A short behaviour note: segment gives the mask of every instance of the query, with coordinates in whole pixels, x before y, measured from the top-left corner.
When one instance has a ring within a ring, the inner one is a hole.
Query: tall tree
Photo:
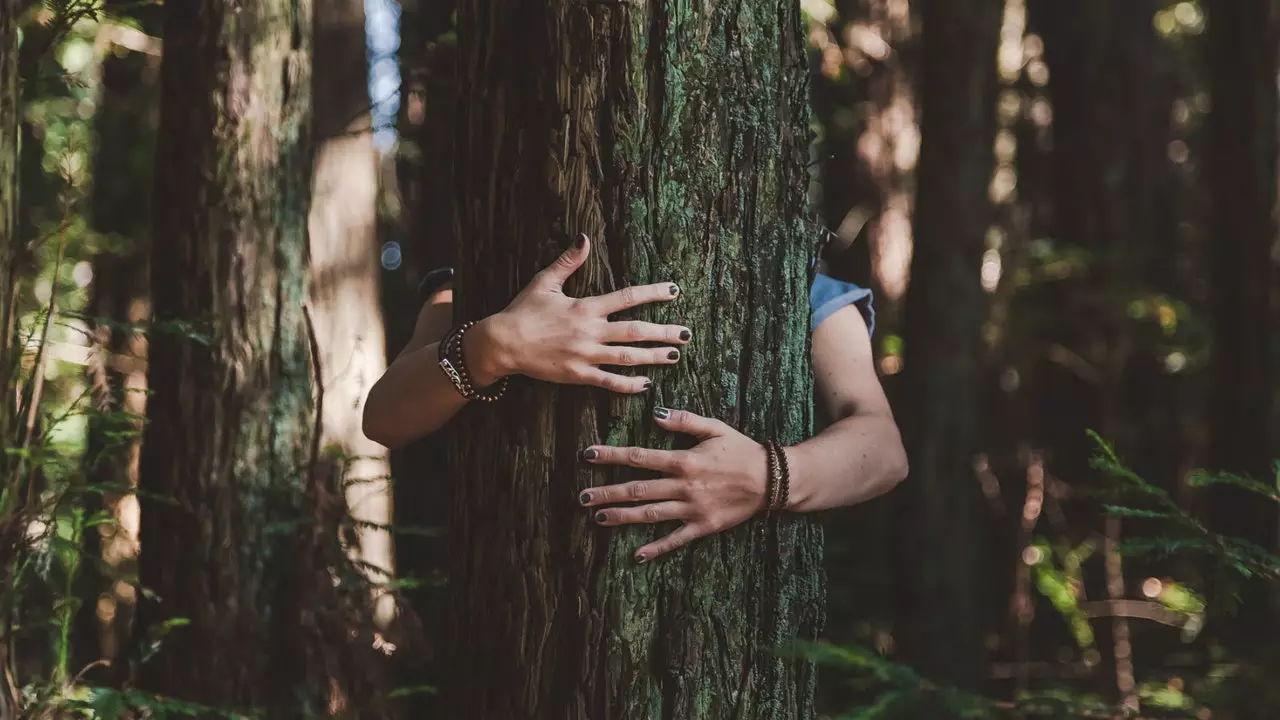
[[[1270,445],[1276,317],[1273,313],[1272,248],[1276,241],[1277,185],[1277,44],[1280,40],[1280,6],[1270,0],[1220,1],[1209,3],[1209,44],[1212,100],[1209,158],[1214,213],[1211,252],[1214,375],[1211,406],[1211,466],[1248,474],[1266,480],[1276,447]],[[1276,547],[1276,509],[1232,488],[1222,488],[1212,502],[1217,526],[1234,530],[1269,548]]]
[[[148,263],[153,162],[159,56],[146,52],[153,43],[126,43],[117,34],[138,32],[111,21],[98,29],[106,38],[98,45],[106,50],[101,68],[101,94],[95,119],[96,133],[94,166],[98,180],[93,186],[90,211],[94,230],[105,240],[94,258],[93,281],[87,313],[96,320],[93,330],[95,353],[88,370],[96,411],[90,418],[86,479],[91,486],[113,488],[100,499],[113,520],[86,534],[85,551],[111,570],[103,576],[89,570],[87,596],[80,612],[80,667],[102,658],[110,663],[96,671],[122,681],[128,668],[119,661],[128,642],[136,599],[135,586],[127,579],[137,575],[138,508],[136,494],[141,429],[146,397],[146,337],[128,328],[144,321],[148,314]],[[159,8],[143,7],[132,14],[143,34],[159,32]],[[103,9],[112,20],[134,8],[130,0],[108,0]]]
[[[223,706],[261,708],[274,718],[352,710],[349,704],[367,663],[368,634],[351,643],[339,593],[350,583],[333,583],[332,529],[341,508],[340,489],[320,482],[313,387],[313,333],[305,315],[310,167],[312,4],[305,0],[266,0],[233,7],[219,0],[165,4],[160,130],[158,136],[152,266],[153,329],[150,340],[150,396],[140,475],[143,500],[141,581],[162,600],[142,606],[137,629],[146,637],[174,617],[190,621],[166,637],[161,654],[142,667],[142,683],[150,690]]]
[[[348,503],[358,523],[358,555],[375,578],[386,581],[393,570],[391,536],[385,529],[372,529],[390,524],[389,466],[386,449],[366,438],[361,428],[363,402],[371,386],[386,369],[385,342],[379,298],[379,267],[377,245],[378,154],[373,141],[363,0],[315,0],[316,45],[326,49],[315,56],[313,109],[316,135],[310,228],[311,311],[319,350],[320,386],[324,396],[321,441],[327,460],[322,467],[346,488]],[[385,625],[394,613],[390,595],[380,598],[379,621]]]
[[[5,377],[5,388],[13,381],[12,305],[14,261],[18,251],[17,227],[18,193],[18,152],[20,96],[18,66],[18,0],[0,0],[0,371]],[[8,673],[0,673],[0,718],[8,719],[16,717],[18,699]],[[9,392],[0,401],[0,440],[7,448],[14,440],[13,409]],[[11,660],[9,653],[12,640],[9,608],[4,608],[3,624],[0,628],[0,666],[9,668]],[[5,547],[15,547],[20,540],[20,523],[6,520],[0,527],[0,542]],[[9,587],[12,557],[6,552],[0,572],[0,579]],[[7,453],[0,461],[0,475],[7,483],[9,478]]]
[[[912,472],[900,492],[900,632],[907,658],[930,677],[967,688],[978,687],[985,671],[979,554],[984,545],[980,531],[980,496],[973,463],[978,440],[981,333],[987,304],[979,279],[985,235],[993,217],[987,190],[993,165],[994,111],[998,85],[996,56],[1003,4],[1002,0],[930,0],[922,6],[921,150],[914,231],[915,245],[904,323],[904,431]]]
[[[651,565],[635,566],[632,551],[670,526],[601,532],[575,502],[580,489],[605,480],[579,465],[577,450],[591,442],[660,445],[670,440],[651,429],[651,404],[681,407],[722,419],[752,436],[797,441],[811,429],[811,378],[808,361],[807,262],[818,237],[806,214],[808,127],[806,74],[799,5],[791,0],[612,3],[462,0],[458,13],[461,95],[457,165],[460,225],[456,316],[461,320],[496,312],[580,231],[596,239],[594,255],[569,283],[570,294],[593,294],[632,284],[671,279],[684,289],[677,305],[643,312],[648,319],[678,321],[694,328],[695,339],[678,368],[653,375],[655,387],[646,398],[616,398],[585,390],[519,382],[497,406],[471,406],[455,425],[456,498],[451,526],[453,639],[445,688],[446,716],[486,718],[812,718],[814,671],[810,663],[778,657],[772,649],[791,638],[816,638],[822,621],[821,540],[817,527],[804,517],[749,523]]]

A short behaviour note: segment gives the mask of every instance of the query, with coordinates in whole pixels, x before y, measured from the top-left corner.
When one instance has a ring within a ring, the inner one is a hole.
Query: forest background
[[[1280,244],[1277,187],[1280,3],[1269,0],[803,0],[814,136],[809,167],[815,219],[830,234],[835,274],[876,291],[876,362],[895,409],[930,422],[904,422],[913,476],[887,498],[825,515],[827,612],[823,645],[797,649],[822,663],[817,702],[824,717],[970,716],[1279,718],[1280,465]],[[458,9],[450,0],[403,0],[401,6],[332,0],[250,15],[266,29],[309,22],[302,47],[252,48],[253,57],[287,57],[293,75],[269,80],[259,122],[309,133],[305,159],[287,147],[270,171],[286,204],[246,218],[281,231],[278,247],[310,238],[306,286],[277,285],[303,308],[294,328],[316,362],[284,373],[272,398],[220,401],[242,413],[317,396],[308,484],[279,491],[269,473],[240,500],[265,508],[253,567],[226,570],[244,607],[230,624],[200,631],[201,588],[165,586],[189,594],[192,617],[148,615],[145,605],[172,565],[217,562],[216,531],[184,533],[162,517],[150,572],[142,498],[191,503],[225,468],[165,454],[165,447],[221,437],[194,409],[148,450],[140,447],[148,400],[190,361],[161,337],[206,340],[201,318],[151,318],[152,294],[209,281],[196,246],[152,241],[218,216],[207,208],[186,218],[164,187],[203,172],[180,158],[192,141],[163,133],[159,96],[165,78],[196,101],[210,74],[166,64],[164,28],[199,34],[209,15],[127,0],[0,0],[0,131],[0,208],[9,338],[1,362],[13,368],[0,516],[5,717],[227,715],[411,716],[434,695],[444,555],[440,496],[422,448],[390,456],[360,434],[359,400],[412,331],[419,279],[458,253],[454,219]],[[293,592],[323,608],[295,638],[269,610]],[[247,306],[284,271],[267,261],[231,301]],[[172,468],[170,486],[138,483],[147,462]],[[971,151],[922,164],[929,139]],[[218,683],[193,678],[217,666],[241,669]],[[249,631],[278,632],[269,649],[242,640]],[[306,657],[294,672],[275,674],[273,659]],[[314,421],[270,412],[262,424]],[[235,512],[218,509],[208,523],[237,523]],[[251,457],[243,447],[226,449],[228,463]]]

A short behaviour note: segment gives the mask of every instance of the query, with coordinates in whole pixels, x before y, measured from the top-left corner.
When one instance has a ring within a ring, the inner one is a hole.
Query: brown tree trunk
[[[317,472],[316,399],[313,395],[314,334],[305,314],[310,171],[312,11],[308,0],[267,0],[230,7],[218,0],[165,4],[165,48],[157,154],[149,378],[152,390],[140,474],[143,499],[141,579],[161,600],[143,605],[137,629],[145,639],[175,617],[190,621],[165,636],[160,654],[141,668],[144,688],[225,708],[256,708],[273,717],[360,712],[362,680],[372,669],[367,628],[352,625],[350,616],[368,597],[343,569],[335,531],[343,510],[340,488]]]
[[[346,487],[346,500],[357,523],[358,556],[372,579],[385,584],[394,570],[390,532],[381,528],[391,523],[390,471],[386,449],[366,438],[362,430],[363,403],[370,388],[386,369],[385,342],[380,304],[377,229],[378,155],[373,141],[363,0],[315,0],[317,46],[325,49],[315,57],[313,106],[316,135],[310,228],[311,315],[320,352],[321,387],[324,394],[321,443],[325,459],[321,466]],[[379,596],[378,622],[385,627],[395,610],[390,595]]]
[[[601,3],[465,0],[458,7],[462,100],[457,162],[461,244],[456,312],[459,321],[497,311],[581,231],[597,239],[592,258],[567,286],[574,296],[669,279],[684,288],[679,303],[638,313],[649,320],[685,322],[696,335],[679,368],[652,373],[656,388],[646,397],[618,398],[580,389],[517,381],[497,406],[471,406],[455,426],[456,499],[451,527],[453,638],[444,688],[446,717],[584,719],[812,718],[815,673],[810,663],[778,657],[771,650],[795,637],[815,639],[822,623],[821,537],[808,518],[754,521],[645,567],[633,564],[632,551],[669,527],[599,531],[575,500],[582,488],[626,475],[587,471],[577,460],[577,451],[590,442],[666,444],[648,420],[653,403],[681,407],[725,420],[752,436],[797,441],[811,430],[811,378],[808,359],[807,263],[818,236],[805,217],[808,109],[799,7],[794,1]]]
[[[135,51],[123,50],[109,37],[99,41],[105,53],[102,64],[101,97],[96,116],[95,167],[99,181],[93,185],[91,210],[94,230],[106,238],[106,246],[96,254],[88,314],[97,321],[93,333],[94,353],[88,372],[96,412],[91,416],[85,470],[88,485],[110,489],[100,500],[114,522],[102,524],[85,534],[85,554],[99,559],[108,572],[101,574],[91,569],[86,574],[86,593],[78,622],[78,668],[102,659],[110,663],[91,676],[96,682],[115,683],[125,679],[128,669],[122,663],[128,646],[135,606],[139,520],[136,486],[146,395],[146,337],[133,329],[149,316],[148,268],[154,139],[158,121],[156,106],[159,57]],[[142,8],[133,16],[144,33],[155,34],[159,29],[159,14],[156,8]],[[110,0],[104,7],[110,19],[133,4],[126,0]],[[116,24],[102,26],[101,33],[114,32]]]
[[[18,202],[18,146],[20,114],[20,83],[18,71],[18,0],[0,0],[0,372],[5,376],[4,395],[0,399],[0,442],[10,445],[14,438],[12,381],[16,369],[13,338],[13,283],[14,261],[18,254],[17,222]],[[10,607],[0,603],[0,720],[16,718],[18,695],[10,674],[12,633]],[[6,506],[0,520],[0,579],[7,588],[11,584],[13,555],[11,551],[21,539],[22,530]],[[0,476],[7,485],[10,481],[9,458],[7,454],[0,461]]]
[[[915,247],[905,313],[904,420],[911,475],[900,491],[901,573],[899,632],[907,660],[932,679],[972,689],[979,687],[986,670],[983,645],[984,611],[980,557],[983,551],[979,484],[973,472],[979,425],[980,345],[987,304],[980,280],[985,233],[993,218],[987,191],[993,164],[994,112],[997,86],[996,53],[1003,3],[999,0],[930,0],[922,6],[921,151],[915,224]]]

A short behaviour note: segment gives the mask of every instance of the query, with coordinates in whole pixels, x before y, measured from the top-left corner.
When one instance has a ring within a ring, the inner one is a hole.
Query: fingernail
[[[654,407],[653,413],[656,418],[664,420],[670,418],[670,410],[666,408],[660,407]]]
[[[645,554],[639,553],[635,556],[635,560],[637,564],[644,564],[648,559]]]
[[[575,241],[574,246],[576,249],[580,249],[585,246],[588,239],[586,233],[580,233]]]
[[[585,492],[580,495],[580,502],[582,505],[586,505],[590,503],[591,499],[591,495],[589,492]]]
[[[643,388],[644,390],[648,390],[651,389],[652,385],[652,381],[647,379],[646,379],[644,383]]]
[[[684,342],[690,341],[691,337],[691,331],[686,329],[681,331],[679,335],[679,339]]]
[[[680,290],[678,286],[674,284],[669,286],[669,291],[672,296],[679,294]]]
[[[593,448],[588,448],[581,451],[580,455],[583,460],[595,460],[598,456],[598,451]]]
[[[597,523],[604,523],[607,518],[606,514],[602,511],[598,512],[594,515],[594,518]]]

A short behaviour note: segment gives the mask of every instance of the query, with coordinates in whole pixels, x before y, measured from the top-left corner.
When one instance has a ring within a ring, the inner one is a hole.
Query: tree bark
[[[358,556],[373,581],[386,582],[393,572],[392,539],[385,527],[391,523],[390,471],[386,449],[365,437],[362,428],[363,404],[370,388],[386,369],[385,342],[380,303],[377,230],[378,155],[373,141],[363,0],[315,0],[317,46],[326,50],[316,55],[314,66],[314,116],[316,136],[310,229],[311,316],[320,353],[321,386],[324,396],[321,445],[324,449],[323,469],[343,484],[358,532]],[[377,620],[384,627],[391,619],[395,608],[390,595],[379,594]]]
[[[1275,318],[1272,312],[1272,244],[1276,241],[1277,183],[1277,44],[1280,40],[1280,7],[1269,0],[1238,2],[1223,0],[1209,4],[1209,43],[1212,95],[1210,154],[1214,231],[1211,244],[1213,343],[1213,387],[1211,407],[1211,468],[1247,473],[1265,482],[1273,476],[1270,467],[1275,449],[1269,432],[1272,413]],[[1213,512],[1216,525],[1270,548],[1276,546],[1276,508],[1232,487],[1214,491]]]
[[[312,329],[305,314],[310,173],[312,6],[308,0],[269,0],[230,7],[218,0],[166,4],[155,194],[152,294],[154,310],[149,381],[152,388],[140,475],[143,490],[141,580],[161,601],[144,605],[137,628],[146,638],[173,617],[190,620],[165,637],[160,654],[141,668],[143,688],[222,707],[258,708],[273,718],[357,712],[360,680],[372,669],[368,634],[346,616],[364,590],[342,573],[336,588],[331,573],[342,570],[335,530],[343,511],[340,490],[315,472],[318,448]]]
[[[18,69],[18,0],[0,0],[0,370],[11,382],[16,369],[13,336],[13,276],[15,260],[18,254],[17,222],[18,202],[18,146],[21,96]],[[2,607],[4,615],[0,619],[0,720],[9,720],[17,716],[18,691],[10,675],[12,638],[10,608]],[[0,578],[7,587],[11,586],[11,562],[15,561],[11,551],[21,541],[21,522],[6,522],[0,528],[0,541],[5,549],[0,552]],[[9,382],[5,382],[5,396],[0,398],[0,441],[8,445],[14,442],[13,405]],[[0,474],[8,484],[10,460],[7,455],[0,462]]]
[[[677,369],[652,371],[655,387],[646,397],[620,398],[576,388],[517,381],[497,406],[470,406],[455,426],[456,497],[451,527],[453,640],[444,690],[447,717],[604,719],[813,718],[814,667],[771,652],[794,637],[816,639],[822,622],[821,537],[817,526],[802,517],[750,522],[648,566],[636,566],[630,556],[641,543],[673,527],[599,531],[575,500],[582,488],[631,475],[593,472],[578,463],[577,450],[591,442],[661,446],[669,442],[648,421],[653,404],[682,407],[726,421],[753,437],[797,442],[811,430],[812,402],[808,351],[807,262],[819,237],[806,217],[808,129],[806,73],[798,4],[787,0],[632,4],[465,0],[459,6],[461,105],[457,164],[461,245],[456,313],[459,321],[497,311],[581,231],[596,240],[593,256],[566,288],[578,297],[645,282],[672,280],[684,289],[678,303],[636,313],[649,320],[684,322],[696,337]]]
[[[101,96],[95,120],[96,137],[94,165],[98,179],[91,193],[93,229],[107,240],[94,258],[93,282],[87,312],[97,321],[93,331],[94,354],[88,372],[96,412],[90,418],[85,474],[88,485],[111,489],[101,497],[101,506],[114,520],[86,533],[84,553],[100,559],[108,573],[87,572],[86,593],[78,622],[79,668],[100,659],[111,663],[90,675],[96,682],[115,683],[125,679],[128,668],[121,663],[124,648],[128,646],[136,600],[136,587],[128,580],[137,576],[139,516],[136,489],[146,395],[146,338],[131,328],[145,321],[149,313],[148,263],[154,146],[159,58],[132,50],[120,55],[111,39],[106,41],[101,73]],[[144,33],[155,34],[159,28],[159,14],[155,8],[140,8],[133,16]],[[110,16],[129,11],[129,0],[111,0],[103,7]],[[116,26],[107,25],[99,32],[107,32]],[[96,505],[96,495],[87,500]]]
[[[979,281],[985,235],[993,216],[987,190],[993,165],[994,111],[997,87],[996,54],[1003,4],[1000,0],[928,0],[922,10],[921,148],[911,285],[906,301],[904,331],[904,429],[912,473],[899,492],[901,541],[900,634],[907,660],[932,679],[971,689],[979,687],[986,670],[982,632],[987,620],[983,612],[979,558],[983,548],[979,486],[973,464],[978,440],[981,330],[986,317],[986,299]]]

